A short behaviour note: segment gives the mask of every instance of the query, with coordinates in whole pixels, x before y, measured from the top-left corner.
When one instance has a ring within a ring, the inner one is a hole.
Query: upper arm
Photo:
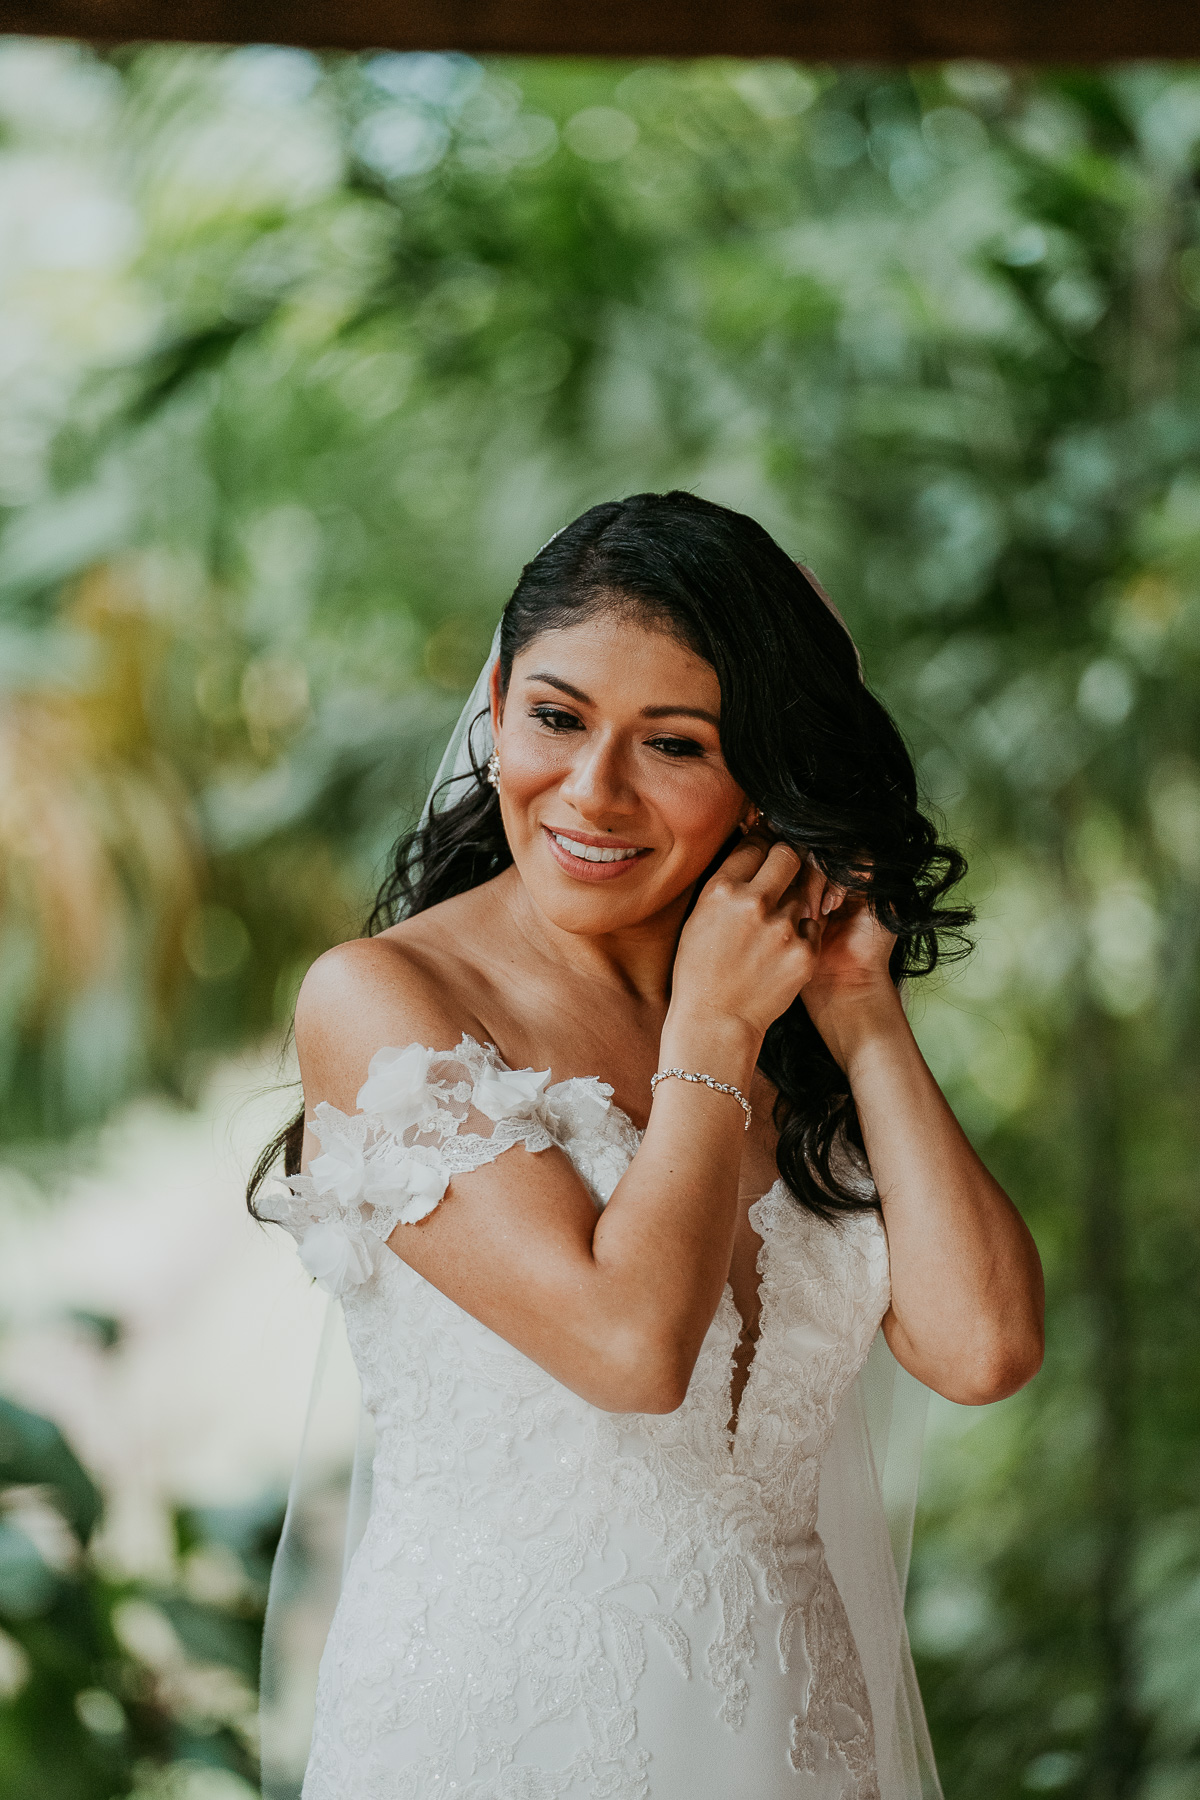
[[[557,1146],[532,1151],[517,1143],[471,1170],[453,1171],[442,1198],[416,1223],[397,1223],[386,1240],[389,1249],[466,1310],[557,1374],[558,1355],[576,1328],[591,1333],[579,1310],[581,1287],[594,1272],[592,1242],[597,1216],[595,1204],[566,1155]],[[296,1008],[296,1038],[306,1103],[305,1170],[323,1150],[315,1111],[323,1102],[352,1117],[373,1056],[383,1047],[423,1046],[450,1052],[465,1033],[484,1038],[479,1022],[460,1012],[452,1019],[432,973],[394,940],[359,940],[326,953],[307,974]],[[468,1123],[472,1131],[489,1123],[475,1115]]]

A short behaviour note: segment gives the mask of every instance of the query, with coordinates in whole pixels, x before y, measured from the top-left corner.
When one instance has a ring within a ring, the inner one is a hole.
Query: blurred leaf
[[[103,1503],[99,1491],[59,1431],[50,1421],[19,1407],[0,1395],[0,1485],[49,1488],[60,1511],[82,1543],[86,1543],[100,1518]]]

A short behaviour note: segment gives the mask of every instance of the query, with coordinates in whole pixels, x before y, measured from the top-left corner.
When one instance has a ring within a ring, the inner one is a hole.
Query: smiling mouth
[[[582,843],[552,830],[549,834],[557,845],[568,855],[580,861],[591,863],[609,863],[629,861],[643,853],[638,847],[618,848],[601,847]]]

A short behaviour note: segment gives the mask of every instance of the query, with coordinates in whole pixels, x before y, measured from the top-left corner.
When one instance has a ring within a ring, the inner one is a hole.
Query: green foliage
[[[985,66],[808,72],[779,64],[615,65],[149,49],[112,60],[13,46],[0,59],[0,98],[14,158],[71,169],[119,247],[94,256],[83,287],[36,265],[46,383],[0,426],[0,570],[10,798],[0,828],[4,891],[0,1067],[12,1137],[53,1139],[149,1084],[188,1090],[205,1058],[285,1020],[306,960],[361,919],[387,843],[414,804],[520,563],[565,518],[610,494],[681,484],[752,511],[822,574],[914,746],[926,791],[972,856],[981,945],[961,977],[917,1005],[922,1042],[965,1123],[1036,1226],[1051,1285],[1048,1368],[1028,1391],[977,1420],[944,1415],[916,1552],[913,1626],[948,1795],[1174,1799],[1195,1790],[1200,1756],[1198,1432],[1196,994],[1200,867],[1200,78],[1184,68],[1017,74]]]
[[[67,1445],[57,1427],[0,1396],[0,1483],[16,1486],[44,1486],[53,1490],[59,1510],[80,1542],[86,1544],[100,1516],[102,1504],[98,1490]]]
[[[4,1794],[15,1800],[106,1800],[154,1792],[155,1772],[173,1767],[221,1770],[245,1783],[255,1778],[253,1711],[269,1559],[280,1521],[275,1507],[209,1514],[181,1512],[177,1517],[178,1579],[172,1586],[117,1578],[93,1549],[92,1537],[101,1515],[101,1497],[56,1426],[32,1413],[0,1400],[0,1762]],[[220,1602],[197,1594],[206,1587],[220,1589]]]

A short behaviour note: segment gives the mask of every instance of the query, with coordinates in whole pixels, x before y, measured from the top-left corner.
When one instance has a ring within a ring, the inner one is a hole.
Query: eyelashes
[[[582,723],[576,716],[560,708],[549,706],[536,706],[530,709],[530,716],[538,720],[554,732],[565,732],[575,729],[582,729]]]
[[[561,708],[548,705],[541,705],[530,708],[530,716],[553,733],[565,735],[583,729],[582,721],[574,714]],[[703,756],[703,747],[691,739],[662,735],[646,741],[650,747],[672,760],[682,760]]]
[[[651,745],[673,759],[680,760],[697,757],[703,754],[702,748],[692,740],[671,738],[657,738],[650,741]]]

